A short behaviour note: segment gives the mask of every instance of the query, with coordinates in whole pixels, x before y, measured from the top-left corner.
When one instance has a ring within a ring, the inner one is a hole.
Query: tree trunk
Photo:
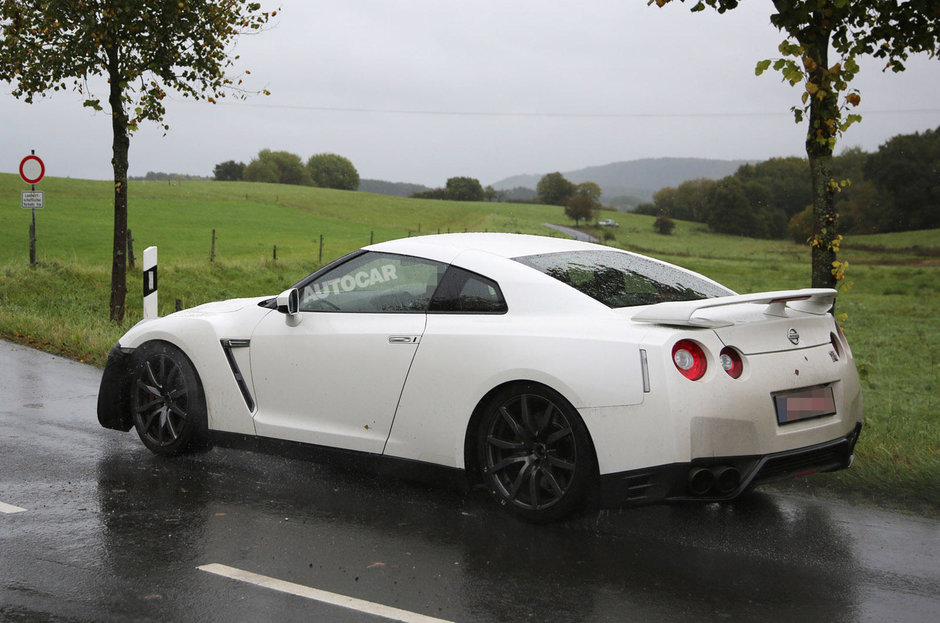
[[[836,281],[833,271],[833,264],[836,260],[836,253],[832,245],[833,240],[836,235],[835,220],[834,197],[830,185],[832,179],[831,166],[831,153],[827,155],[808,151],[812,179],[814,230],[812,252],[812,287],[825,288],[835,288]]]
[[[127,180],[129,141],[128,128],[128,120],[124,107],[118,53],[117,49],[107,49],[110,82],[109,103],[111,108],[113,140],[112,145],[112,163],[114,179],[114,221],[110,313],[110,321],[115,322],[123,321],[125,314],[126,289],[127,209]]]
[[[836,261],[836,214],[833,199],[839,188],[832,178],[832,157],[839,120],[838,96],[833,90],[828,69],[828,54],[830,31],[820,25],[816,31],[807,36],[806,55],[816,66],[808,69],[810,83],[816,85],[818,91],[810,97],[809,124],[806,140],[806,150],[811,170],[814,224],[812,242],[812,286],[833,288],[837,285],[832,263]],[[821,15],[813,21],[818,24],[826,23]]]

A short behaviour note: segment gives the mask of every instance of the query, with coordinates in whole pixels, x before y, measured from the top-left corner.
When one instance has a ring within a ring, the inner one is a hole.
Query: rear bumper
[[[852,464],[854,448],[863,426],[859,422],[850,433],[837,439],[807,447],[760,456],[739,456],[698,459],[688,463],[679,463],[602,475],[600,479],[599,503],[603,507],[651,504],[672,501],[725,501],[733,499],[752,486],[819,472],[830,472],[848,468]]]

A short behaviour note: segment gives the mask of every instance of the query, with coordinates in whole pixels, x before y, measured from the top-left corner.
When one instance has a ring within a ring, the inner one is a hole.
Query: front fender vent
[[[241,372],[233,353],[233,348],[245,348],[250,346],[250,340],[246,339],[222,339],[221,344],[227,360],[246,405],[250,412],[255,412],[255,403],[246,382],[245,378]]]

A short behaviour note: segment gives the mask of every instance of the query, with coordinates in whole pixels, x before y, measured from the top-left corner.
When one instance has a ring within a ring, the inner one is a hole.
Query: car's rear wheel
[[[143,443],[156,454],[173,456],[205,447],[207,435],[207,414],[204,392],[194,367],[186,355],[172,345],[162,342],[149,342],[136,351],[136,363],[132,384],[132,404],[134,425]]]
[[[575,409],[558,393],[544,386],[531,384],[512,386],[498,392],[488,404],[479,425],[477,440],[478,463],[486,484],[500,503],[519,516],[530,521],[553,521],[570,514],[583,503],[589,484],[596,471],[594,453],[586,427]]]

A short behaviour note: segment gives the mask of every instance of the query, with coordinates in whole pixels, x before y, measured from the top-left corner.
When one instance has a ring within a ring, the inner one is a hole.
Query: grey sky
[[[799,90],[780,83],[776,74],[754,75],[756,60],[774,57],[781,35],[769,24],[770,0],[748,0],[729,14],[690,13],[687,6],[648,7],[644,0],[344,0],[340,2],[281,0],[263,6],[282,10],[265,33],[240,39],[236,51],[250,74],[249,87],[269,89],[273,94],[217,105],[172,98],[167,104],[170,133],[145,125],[131,140],[130,175],[156,171],[211,175],[214,164],[231,159],[247,162],[262,148],[293,151],[305,159],[314,153],[335,152],[351,159],[363,177],[441,186],[451,176],[470,175],[487,184],[514,174],[567,170],[647,157],[763,158],[802,154],[803,127],[794,124],[788,109],[798,101]],[[21,158],[33,148],[45,160],[48,175],[103,179],[110,178],[110,118],[81,107],[79,95],[60,93],[29,106],[11,97],[9,85],[0,84],[0,171],[15,172]],[[880,61],[866,60],[854,85],[861,89],[863,123],[849,130],[841,147],[858,145],[872,152],[891,136],[940,126],[940,62],[912,57],[904,74],[882,73]]]

